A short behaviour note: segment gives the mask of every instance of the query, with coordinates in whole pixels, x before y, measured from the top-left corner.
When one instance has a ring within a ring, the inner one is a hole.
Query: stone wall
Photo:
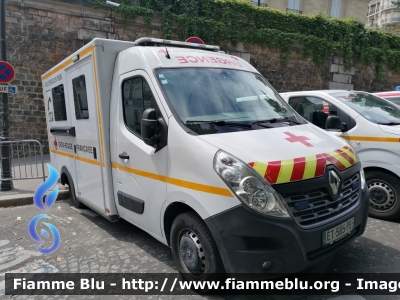
[[[46,124],[41,75],[95,37],[131,40],[149,35],[160,38],[160,23],[154,20],[155,29],[150,31],[144,25],[144,20],[127,25],[122,23],[114,26],[113,22],[109,19],[110,13],[107,11],[90,8],[86,0],[65,0],[61,1],[45,0],[8,0],[6,7],[7,53],[7,61],[14,66],[16,75],[11,84],[18,86],[18,94],[14,96],[9,95],[10,127],[10,137],[15,140],[26,139],[38,139],[45,147],[45,151],[48,151]],[[0,114],[3,109],[0,102]]]
[[[112,22],[109,11],[97,10],[87,6],[86,0],[7,0],[6,12],[8,61],[16,68],[16,79],[10,84],[17,85],[19,91],[17,95],[9,97],[10,107],[10,134],[13,139],[36,139],[40,141],[47,147],[47,138],[42,90],[41,75],[89,41],[95,37],[99,37],[133,41],[143,36],[162,37],[161,24],[160,19],[154,19],[150,29],[145,26],[143,19],[139,18],[134,22]],[[299,90],[342,88],[364,90],[372,92],[377,91],[392,90],[395,85],[400,85],[400,74],[388,70],[385,74],[385,78],[381,81],[377,81],[374,64],[366,67],[357,64],[350,70],[344,70],[341,58],[336,56],[331,58],[322,66],[315,65],[311,58],[305,59],[301,57],[293,50],[286,64],[281,64],[279,51],[252,45],[246,48],[240,43],[229,48],[229,53],[239,56],[252,63],[273,85],[279,92]]]

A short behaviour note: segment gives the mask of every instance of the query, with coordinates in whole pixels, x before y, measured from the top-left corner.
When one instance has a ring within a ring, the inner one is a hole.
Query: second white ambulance
[[[75,206],[86,205],[111,221],[122,218],[141,228],[163,243],[170,246],[179,271],[189,279],[212,279],[216,273],[252,272],[257,273],[297,272],[316,264],[363,233],[365,229],[368,210],[368,194],[360,163],[353,149],[341,139],[330,135],[306,122],[287,104],[257,70],[240,58],[222,53],[217,46],[200,45],[147,38],[131,42],[95,39],[43,75],[43,82],[52,164],[61,173],[61,182],[70,186],[71,199]]]
[[[370,197],[370,215],[376,217],[388,220],[395,220],[400,218],[400,111],[399,107],[388,101],[365,92],[359,91],[335,90],[322,90],[318,91],[305,91],[284,93],[280,94],[298,113],[311,123],[347,141],[357,153],[361,161],[365,174]]]

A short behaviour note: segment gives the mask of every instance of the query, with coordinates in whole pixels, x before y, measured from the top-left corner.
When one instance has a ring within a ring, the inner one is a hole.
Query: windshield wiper
[[[283,122],[287,122],[298,125],[302,124],[298,122],[290,119],[288,118],[273,118],[271,119],[265,120],[261,120],[253,122],[252,121],[252,125],[257,125],[262,126],[259,124],[268,123],[274,123]]]
[[[400,125],[400,122],[389,122],[385,123],[377,123],[380,125],[386,125],[391,126],[396,125]]]
[[[207,124],[214,124],[218,126],[234,126],[238,127],[251,128],[252,126],[252,124],[243,123],[235,122],[229,122],[222,120],[207,121],[205,120],[189,120],[184,123],[186,124],[200,123]]]

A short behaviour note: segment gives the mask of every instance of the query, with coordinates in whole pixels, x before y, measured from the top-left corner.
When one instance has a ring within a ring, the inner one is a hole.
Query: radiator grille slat
[[[323,222],[333,219],[344,212],[353,208],[358,204],[360,195],[359,196],[360,175],[357,173],[343,183],[341,188],[340,195],[336,200],[333,200],[327,188],[319,188],[303,191],[281,193],[286,203],[293,218],[298,225],[304,228],[310,228],[318,226]]]

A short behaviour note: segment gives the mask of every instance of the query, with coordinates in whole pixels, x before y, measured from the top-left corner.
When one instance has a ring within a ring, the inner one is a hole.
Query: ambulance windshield
[[[400,109],[388,101],[373,95],[365,92],[360,92],[347,91],[343,92],[330,93],[330,95],[338,99],[355,110],[371,122],[383,125],[400,125]]]
[[[156,76],[166,96],[183,123],[199,134],[256,129],[296,125],[300,122],[291,107],[285,103],[278,93],[261,75],[244,71],[228,69],[200,68],[178,68],[174,69],[156,69]],[[233,127],[227,130],[218,127]],[[215,129],[208,133],[207,129]]]

